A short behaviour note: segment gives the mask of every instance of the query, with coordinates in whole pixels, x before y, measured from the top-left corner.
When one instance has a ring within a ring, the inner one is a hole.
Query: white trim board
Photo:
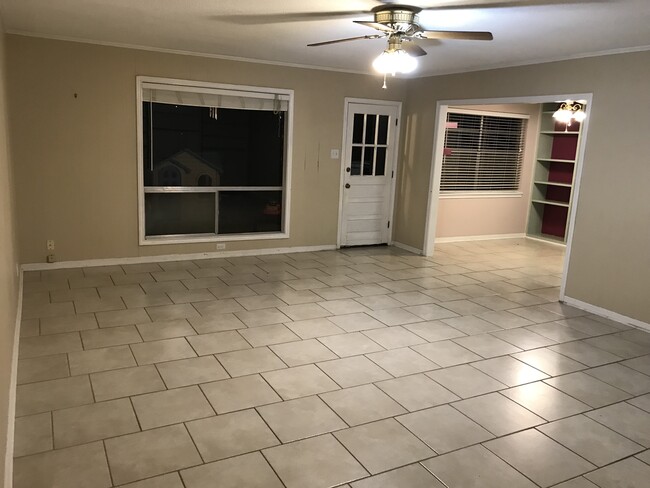
[[[390,245],[415,254],[422,255],[422,250],[396,241],[393,241],[388,244]]]
[[[515,239],[524,238],[527,236],[523,233],[517,233],[513,234],[484,235],[467,236],[447,237],[436,238],[436,243],[449,243],[471,241],[500,240],[498,239]]]
[[[15,424],[16,390],[17,392],[17,372],[19,347],[20,331],[22,316],[23,286],[23,274],[21,270],[19,275],[16,317],[14,331],[14,339],[12,351],[12,358],[10,372],[7,424],[7,434],[5,450],[6,454],[4,462],[5,474],[3,487],[10,488],[13,486],[13,463]]]
[[[611,320],[650,332],[650,324],[618,313],[580,300],[565,296],[564,298],[559,301],[573,307]]]
[[[337,250],[337,245],[330,245],[302,246],[279,248],[258,249],[244,250],[221,251],[198,253],[144,256],[134,257],[111,258],[69,261],[65,261],[54,263],[30,263],[21,265],[22,271],[35,271],[57,269],[91,267],[102,266],[179,261],[235,257],[266,255]]]

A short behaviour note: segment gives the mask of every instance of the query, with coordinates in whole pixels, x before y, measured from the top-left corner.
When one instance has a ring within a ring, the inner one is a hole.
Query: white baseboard
[[[279,254],[323,251],[336,249],[336,245],[320,245],[316,246],[304,246],[277,248],[206,252],[202,253],[180,254],[114,258],[69,261],[65,261],[54,263],[31,263],[22,265],[23,271],[33,271],[57,269],[118,265],[192,260],[235,257]]]
[[[419,255],[422,255],[422,250],[402,243],[395,241],[394,241],[390,243],[390,245]]]
[[[4,480],[4,488],[10,488],[13,486],[13,466],[15,414],[16,398],[18,357],[19,347],[20,329],[22,317],[23,285],[23,273],[21,272],[19,276],[17,306],[11,366],[10,374],[7,423],[6,453],[4,471],[5,475]]]
[[[509,234],[487,235],[466,236],[450,237],[442,237],[440,238],[436,237],[435,240],[434,245],[440,243],[449,243],[471,241],[497,240],[502,239],[513,239],[524,238],[527,236],[523,233],[518,233],[516,234]]]
[[[621,323],[635,327],[646,331],[650,331],[650,324],[641,321],[597,306],[569,297],[565,296],[562,302],[566,304],[584,311]]]
[[[556,242],[550,239],[539,238],[527,235],[525,237],[526,239],[538,242],[555,246],[565,248],[567,247],[566,243],[558,242]]]

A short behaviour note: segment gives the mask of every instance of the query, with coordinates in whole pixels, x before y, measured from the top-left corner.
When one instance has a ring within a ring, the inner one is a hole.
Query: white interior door
[[[343,157],[344,171],[342,180],[343,188],[340,239],[341,246],[367,245],[388,243],[390,235],[392,185],[396,155],[395,151],[398,134],[398,123],[399,107],[395,105],[381,105],[357,103],[349,103],[347,109],[347,121]]]

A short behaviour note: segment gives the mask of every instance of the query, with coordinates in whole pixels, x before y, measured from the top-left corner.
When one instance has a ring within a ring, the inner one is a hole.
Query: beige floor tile
[[[453,404],[455,408],[496,436],[502,436],[514,432],[539,425],[545,422],[543,418],[539,417],[521,406],[498,393],[491,393],[485,395],[464,400]]]
[[[247,349],[251,347],[249,343],[236,331],[226,331],[224,332],[219,332],[187,337],[187,340],[199,356],[214,354],[238,350]]]
[[[239,330],[239,333],[254,347],[259,347],[268,345],[277,344],[300,340],[301,339],[283,324],[275,324]]]
[[[182,471],[182,475],[186,488],[213,488],[215,480],[219,480],[219,488],[283,488],[283,485],[264,458],[259,452],[248,454],[207,464]],[[155,488],[159,488],[156,484]]]
[[[533,349],[551,345],[555,343],[555,341],[525,329],[521,328],[514,328],[516,329],[499,330],[501,331],[492,332],[491,335],[510,343],[524,350]]]
[[[86,351],[72,352],[68,354],[70,367],[70,374],[73,375],[85,374],[122,368],[136,366],[135,360],[128,345],[107,348],[95,349]]]
[[[267,372],[262,374],[263,377],[284,400],[297,398],[335,390],[339,388],[333,381],[314,365],[305,365],[282,370]]]
[[[509,386],[516,386],[548,378],[548,375],[519,361],[508,356],[495,358],[471,363],[473,367],[485,373],[499,381]]]
[[[358,301],[353,299],[339,299],[335,300],[319,302],[319,304],[327,315],[339,315],[359,313],[366,313],[371,312],[371,310]],[[303,317],[306,318],[316,318],[314,317]]]
[[[281,441],[285,443],[318,435],[348,427],[318,396],[313,396],[264,406],[257,409],[259,413]]]
[[[587,367],[580,363],[546,348],[530,351],[514,354],[513,357],[539,370],[552,376],[556,376],[581,370]]]
[[[166,475],[158,476],[145,480],[127,484],[128,485],[123,485],[119,488],[185,488],[178,473],[171,473]]]
[[[66,302],[70,302],[75,300],[92,299],[100,298],[96,288],[83,288],[79,289],[67,289],[53,290],[49,292],[49,295],[52,303]],[[27,294],[24,296],[24,303],[30,303],[25,300],[31,295]]]
[[[175,338],[156,341],[146,342],[133,344],[130,346],[139,365],[153,364],[154,363],[179,359],[183,359],[197,356],[192,348],[184,338]]]
[[[215,415],[213,410],[198,386],[191,386],[170,390],[135,396],[131,400],[135,409],[141,428],[144,430],[207,417]]]
[[[521,349],[515,346],[488,334],[482,334],[454,339],[454,342],[485,358],[490,358],[503,355],[521,352]]]
[[[269,309],[266,309],[251,311],[236,312],[235,315],[248,327],[258,327],[267,325],[278,324],[290,321],[289,317],[273,307]]]
[[[308,339],[334,335],[343,333],[343,330],[325,318],[319,318],[313,319],[285,323],[292,331],[303,339]]]
[[[433,342],[451,339],[465,336],[465,334],[439,321],[428,321],[405,325],[404,328],[416,334],[426,340],[426,341]]]
[[[54,411],[53,418],[54,445],[56,449],[77,445],[139,431],[140,429],[130,401],[126,398],[112,401],[95,403],[83,406]]]
[[[343,286],[333,286],[333,287],[314,290],[314,294],[315,293],[325,300],[335,300],[353,298],[360,296],[348,289]]]
[[[137,327],[140,334],[145,341],[152,341],[196,335],[195,331],[186,319],[178,319],[176,320],[138,324]]]
[[[113,274],[111,275],[111,279],[113,280],[116,285],[122,285],[135,284],[146,283],[155,281],[149,272],[143,272],[141,273]]]
[[[593,346],[581,341],[574,341],[576,342],[564,343],[549,347],[549,349],[568,357],[588,366],[593,367],[600,366],[609,363],[619,361],[623,358]]]
[[[370,473],[374,474],[413,463],[435,455],[436,454],[394,419],[388,419],[355,427],[334,433],[337,438],[363,465]]]
[[[63,378],[69,376],[69,370],[67,354],[57,354],[50,356],[44,356],[33,358],[18,360],[17,381],[18,385],[28,383]]]
[[[399,326],[365,331],[364,334],[386,349],[393,349],[425,343],[425,340],[413,333]]]
[[[502,394],[518,403],[534,413],[550,421],[580,413],[590,409],[589,406],[549,386],[542,382],[537,382],[502,391]]]
[[[449,488],[501,488],[505,487],[516,488],[535,488],[536,485],[481,445],[467,448],[427,460],[422,464]]]
[[[286,364],[281,360],[268,347],[258,347],[260,348],[249,349],[224,353],[216,355],[218,359],[232,377],[241,376],[270,371],[286,368]]]
[[[77,332],[71,332],[69,333],[57,334],[45,336],[27,337],[22,338],[19,343],[19,359],[32,358],[42,356],[47,356],[74,351],[78,351],[82,350],[82,346],[79,333]]]
[[[271,349],[289,366],[296,366],[339,358],[333,352],[324,346],[320,342],[315,339],[306,340],[286,343],[271,346]]]
[[[169,292],[168,295],[172,301],[176,304],[180,304],[198,302],[208,301],[212,301],[216,298],[206,289],[193,289],[185,291],[177,291]]]
[[[242,297],[253,296],[256,294],[251,288],[245,285],[234,285],[230,286],[224,284],[224,285],[209,287],[210,292],[220,300],[230,299]],[[243,310],[240,305],[236,302],[230,302],[239,305],[235,311]]]
[[[64,302],[62,303],[49,303],[35,304],[23,307],[22,319],[26,320],[28,319],[52,317],[65,316],[69,316],[75,314],[75,308],[71,302]]]
[[[425,305],[420,305],[408,307],[404,307],[405,310],[427,321],[437,320],[447,318],[456,317],[457,314],[436,304],[427,304]]]
[[[597,466],[603,466],[619,460],[644,450],[643,446],[637,444],[602,425],[582,415],[572,417],[537,427],[540,431]]]
[[[150,307],[145,308],[152,321],[162,321],[178,319],[188,319],[201,317],[198,311],[190,304],[176,304],[172,305],[166,305]],[[207,304],[211,302],[203,302]]]
[[[351,488],[387,488],[398,487],[421,488],[447,488],[424,468],[418,464],[413,464],[389,472],[367,478],[363,480],[352,483]]]
[[[96,314],[100,327],[111,327],[129,325],[135,325],[141,323],[149,323],[151,320],[144,308],[134,308],[132,309],[122,310],[107,312],[100,312]]]
[[[628,359],[644,355],[650,353],[650,346],[642,344],[637,344],[623,339],[614,335],[606,335],[608,336],[592,337],[594,338],[585,339],[584,342],[593,346],[611,353],[623,358]]]
[[[65,378],[27,384],[18,386],[16,394],[16,416],[22,416],[91,403],[93,402],[93,395],[88,376],[77,376],[75,377]]]
[[[485,441],[494,438],[492,434],[450,406],[445,405],[397,417],[397,420],[422,440],[431,448],[440,454],[452,451]]]
[[[604,406],[630,398],[630,394],[618,389],[582,372],[577,372],[562,376],[545,380],[546,383],[563,392],[595,408]]]
[[[385,350],[379,345],[360,332],[343,334],[322,337],[318,340],[340,357],[344,357],[376,352]]]
[[[584,372],[606,383],[633,395],[641,395],[650,392],[650,377],[620,364],[612,364],[604,366],[590,369]]]
[[[287,488],[327,488],[367,476],[367,472],[332,435],[328,434],[265,450],[264,455],[284,483]]]
[[[108,297],[110,298],[90,299],[78,300],[74,301],[74,305],[76,312],[80,314],[87,313],[92,313],[121,310],[126,308],[126,307],[121,297]]]
[[[402,377],[376,383],[376,386],[386,393],[409,411],[414,411],[458,400],[459,397],[432,380],[425,375],[421,374]]]
[[[81,339],[82,339],[85,350],[142,342],[142,339],[135,326],[119,327],[86,331],[81,331]]]
[[[447,367],[474,361],[480,360],[481,357],[451,341],[437,341],[437,342],[412,346],[412,349],[428,359],[443,367]]]
[[[27,337],[32,337],[40,335],[40,319],[27,319],[21,321],[20,328],[20,338]]]
[[[586,416],[600,423],[637,443],[650,449],[650,413],[644,411],[636,407],[625,402],[622,402],[587,413]]]
[[[321,395],[322,399],[349,425],[357,425],[387,418],[406,413],[405,409],[374,385],[365,385],[332,392]]]
[[[234,314],[228,313],[217,314],[207,317],[193,318],[188,320],[197,333],[202,334],[225,331],[240,329],[246,327]]]
[[[91,379],[96,401],[101,401],[157,391],[166,389],[154,365],[150,365],[90,374]]]
[[[41,335],[59,334],[61,333],[78,331],[82,330],[97,329],[98,324],[94,313],[76,315],[44,318],[40,319],[40,331]]]
[[[102,442],[96,442],[91,444],[56,450],[16,459],[14,463],[14,488],[69,488],[73,487],[96,488],[110,488],[112,484],[108,466]]]
[[[185,359],[155,364],[168,389],[175,388],[225,379],[229,377],[225,370],[213,356],[205,356],[201,357]]]
[[[616,488],[644,488],[647,484],[650,473],[650,466],[634,458],[630,458],[600,469],[585,475],[585,477],[597,484],[599,487]]]
[[[184,425],[176,425],[165,427],[105,440],[106,452],[110,464],[113,481],[117,484],[123,484],[201,464],[201,459]]]
[[[318,367],[343,388],[365,384],[392,378],[388,373],[364,356],[356,356],[354,357],[339,359],[318,363]]]
[[[122,298],[128,309],[138,308],[151,307],[170,305],[173,303],[166,294],[162,292],[151,291],[144,295],[130,295]],[[141,286],[152,285],[155,283],[145,283]],[[180,287],[183,289],[185,288],[179,283]],[[155,285],[160,285],[156,283]]]
[[[543,487],[547,487],[583,474],[594,469],[593,465],[564,447],[535,430],[529,430],[491,441],[484,444],[487,448],[539,485]]]
[[[190,422],[186,424],[189,431],[204,461],[209,462],[247,453],[280,444],[273,433],[255,410],[251,409]]]
[[[321,297],[310,290],[296,290],[290,289],[275,292],[273,293],[286,303],[290,305],[296,305],[300,304],[311,303],[321,301]]]
[[[380,328],[386,327],[383,323],[364,313],[351,313],[353,314],[335,316],[328,319],[347,332],[355,332]]]
[[[53,450],[52,429],[52,418],[50,412],[15,418],[14,445],[13,457],[20,457],[46,451]]]
[[[408,375],[437,369],[439,366],[416,352],[408,348],[397,349],[369,354],[366,356],[392,375],[396,377]]]
[[[281,399],[276,393],[260,375],[252,375],[239,378],[229,379],[201,385],[201,388],[217,413],[221,414],[269,404],[281,401]]]
[[[282,313],[289,317],[291,320],[298,321],[316,319],[326,317],[332,315],[331,311],[322,305],[330,302],[320,302],[320,304],[314,303],[308,303],[280,306],[279,309]]]

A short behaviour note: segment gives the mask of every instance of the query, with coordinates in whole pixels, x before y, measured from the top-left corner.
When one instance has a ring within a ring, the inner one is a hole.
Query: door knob
[[[349,189],[351,185],[348,183],[346,183],[345,186],[346,189]]]
[[[349,167],[347,167],[346,170],[346,172],[350,173],[351,172],[351,168]]]

